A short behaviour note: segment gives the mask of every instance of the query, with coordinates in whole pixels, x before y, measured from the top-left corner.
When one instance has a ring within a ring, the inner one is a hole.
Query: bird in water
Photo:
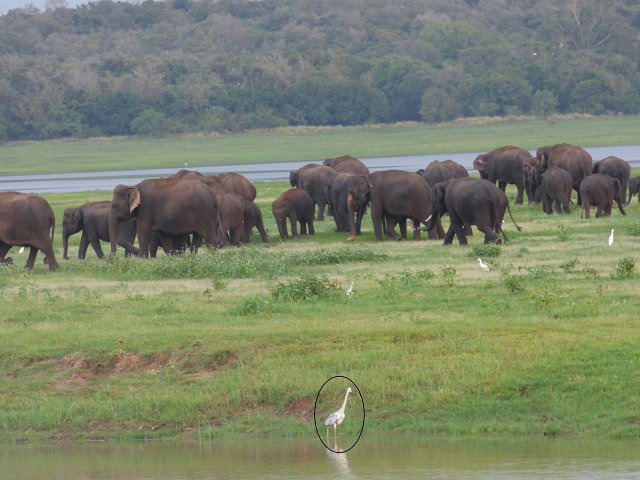
[[[346,292],[347,297],[350,298],[352,297],[353,293],[354,282],[351,282],[350,286]]]
[[[353,391],[349,386],[346,391],[345,397],[342,405],[340,409],[332,413],[325,419],[324,424],[327,428],[327,444],[329,441],[329,427],[332,426],[334,427],[334,444],[337,445],[337,426],[341,424],[344,420],[346,416],[345,411],[349,394]]]
[[[610,248],[613,244],[614,240],[614,229],[612,229],[610,235],[608,239],[608,244]]]
[[[487,272],[490,271],[490,267],[481,260],[481,258],[479,258],[477,259],[482,270]]]

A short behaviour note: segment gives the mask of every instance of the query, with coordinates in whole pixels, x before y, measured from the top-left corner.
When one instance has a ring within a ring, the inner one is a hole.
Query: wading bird
[[[324,424],[327,428],[327,444],[329,441],[329,427],[332,426],[334,427],[334,444],[337,445],[337,432],[336,434],[337,426],[339,425],[344,421],[345,417],[345,410],[348,398],[349,395],[352,391],[351,387],[347,387],[346,393],[343,404],[340,409],[332,413],[328,416],[324,422]]]
[[[24,252],[25,248],[23,245],[19,250],[19,254],[22,254]]]
[[[614,240],[614,228],[613,230],[612,228],[611,233],[608,239],[608,244],[610,248],[613,244]]]
[[[346,292],[347,297],[351,298],[353,294],[353,290],[354,282],[351,282],[350,286]]]
[[[487,272],[490,271],[490,267],[481,260],[481,258],[476,259],[478,260],[479,264],[482,269],[482,270]]]

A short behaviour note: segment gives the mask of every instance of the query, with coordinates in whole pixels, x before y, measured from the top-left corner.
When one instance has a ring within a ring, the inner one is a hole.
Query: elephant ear
[[[141,204],[140,195],[139,189],[135,188],[130,191],[129,196],[129,212],[131,213]]]
[[[80,209],[77,209],[73,211],[72,216],[72,220],[73,224],[80,226],[81,229],[83,225],[83,219],[82,214]]]
[[[439,205],[444,205],[444,198],[446,191],[446,185],[442,184],[439,184],[434,187],[435,198],[435,202]]]
[[[615,196],[619,195],[620,189],[620,183],[619,179],[614,179],[613,182],[614,194]]]

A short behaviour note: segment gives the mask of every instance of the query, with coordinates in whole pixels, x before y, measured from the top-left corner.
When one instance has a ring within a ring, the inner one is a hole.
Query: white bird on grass
[[[327,428],[327,444],[329,441],[329,427],[332,426],[334,427],[334,444],[337,445],[337,432],[336,434],[337,426],[343,422],[346,416],[345,411],[348,398],[349,395],[352,391],[351,387],[347,387],[346,394],[343,403],[340,409],[332,413],[325,419],[324,424]]]
[[[353,293],[354,282],[351,282],[350,286],[346,292],[347,297],[350,298],[352,297]]]
[[[481,258],[479,258],[477,259],[482,270],[487,272],[490,271],[490,267],[481,260]]]
[[[24,252],[25,248],[23,245],[19,250],[19,254],[22,254]]]
[[[614,240],[614,228],[613,230],[612,228],[611,233],[608,239],[608,244],[610,248],[613,244]]]

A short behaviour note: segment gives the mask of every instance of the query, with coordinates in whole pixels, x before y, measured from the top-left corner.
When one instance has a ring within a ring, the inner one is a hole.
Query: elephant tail
[[[522,228],[517,224],[512,215],[510,208],[508,200],[506,205],[510,216],[510,217],[512,221],[516,227],[518,231],[522,231]]]

